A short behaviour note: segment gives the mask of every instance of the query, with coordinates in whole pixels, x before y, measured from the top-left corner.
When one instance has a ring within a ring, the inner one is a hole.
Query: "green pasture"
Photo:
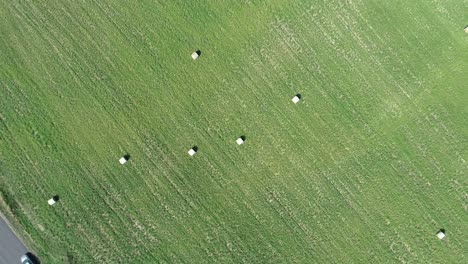
[[[468,24],[468,0],[357,1],[274,0],[126,1],[122,0],[62,1],[3,0],[0,4],[0,209],[32,251],[46,263],[432,263],[468,263],[468,34],[463,31]],[[60,202],[50,207],[46,200],[59,194]],[[435,234],[440,229],[445,229],[447,237],[440,241]],[[131,159],[123,166],[117,160],[127,153]],[[191,158],[186,151],[197,145],[198,153]],[[290,99],[299,92],[302,101],[294,105]],[[238,146],[235,141],[241,135],[246,137],[245,144]],[[190,54],[199,48],[201,56],[193,61]]]

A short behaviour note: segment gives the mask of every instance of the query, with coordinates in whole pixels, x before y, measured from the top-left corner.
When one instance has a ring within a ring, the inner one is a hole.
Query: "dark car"
[[[21,257],[21,264],[40,264],[40,263],[36,256],[35,256],[31,253],[29,252],[27,253]]]

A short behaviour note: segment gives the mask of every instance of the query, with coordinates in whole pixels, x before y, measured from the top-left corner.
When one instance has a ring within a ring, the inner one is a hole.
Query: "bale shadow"
[[[200,50],[196,50],[195,53],[199,56],[201,56],[201,51]]]
[[[246,140],[246,136],[244,135],[240,136],[240,137],[244,142]]]
[[[59,195],[55,195],[51,198],[56,202],[59,201],[60,198]]]
[[[294,96],[296,96],[300,99],[302,99],[301,93],[300,95],[299,93]]]
[[[123,156],[127,161],[130,159],[130,154],[127,154]]]
[[[198,147],[197,146],[193,146],[192,148],[196,153],[198,151]]]

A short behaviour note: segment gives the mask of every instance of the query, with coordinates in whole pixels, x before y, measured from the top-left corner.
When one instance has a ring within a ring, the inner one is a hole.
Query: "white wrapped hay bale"
[[[440,240],[444,239],[446,235],[445,234],[444,230],[440,230],[436,235]]]
[[[54,196],[48,200],[48,204],[51,206],[55,204],[59,199],[58,195],[56,195]]]
[[[128,155],[124,155],[121,159],[120,157],[119,162],[122,166],[124,164],[129,160],[130,156],[131,155],[126,154]]]
[[[296,94],[292,99],[292,101],[295,105],[296,104],[300,101],[301,97],[301,95],[300,94]]]
[[[190,156],[194,156],[196,154],[197,150],[197,149],[198,148],[195,147],[191,148],[188,152],[188,153]]]
[[[198,59],[201,54],[201,52],[202,51],[198,50],[194,52],[193,52],[191,56],[193,60],[194,60]]]

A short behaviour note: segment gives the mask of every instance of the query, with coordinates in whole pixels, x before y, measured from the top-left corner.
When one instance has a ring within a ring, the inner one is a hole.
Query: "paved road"
[[[11,230],[4,220],[0,216],[0,264],[20,264],[20,257],[27,252],[27,249]]]

